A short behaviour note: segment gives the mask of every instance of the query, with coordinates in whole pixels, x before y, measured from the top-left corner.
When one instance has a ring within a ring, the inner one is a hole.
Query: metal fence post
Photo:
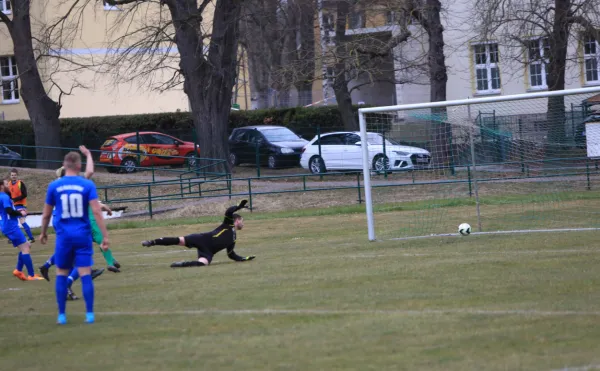
[[[152,219],[153,217],[152,202],[151,185],[149,185],[147,186],[148,196],[148,202],[150,218]]]
[[[260,157],[259,146],[259,142],[255,143],[255,154],[256,160],[255,158],[256,163],[257,177],[260,178]]]
[[[137,156],[137,160],[136,169],[141,163],[140,144],[140,136],[139,131],[136,131],[136,136]]]
[[[253,208],[252,195],[251,182],[251,178],[248,178],[248,188],[249,202],[249,206],[251,213]]]
[[[387,157],[386,148],[386,143],[385,128],[382,132],[383,146],[383,156],[384,154],[383,161],[384,177],[386,180],[388,176],[387,165],[388,161]],[[363,143],[363,145],[368,145],[368,143],[366,144]]]
[[[590,160],[586,160],[586,170],[587,186],[587,190],[591,190],[590,170],[589,161]]]
[[[360,181],[360,173],[356,173],[357,177],[357,181],[358,199],[359,205],[362,204],[361,186]]]
[[[471,172],[470,165],[467,165],[468,180],[469,196],[470,197],[472,197],[472,187],[471,176]]]
[[[322,158],[321,145],[321,136],[320,125],[317,125],[317,134],[318,148],[318,152],[320,161],[324,162]],[[320,176],[320,180],[323,180],[322,172],[321,171],[318,173],[322,174]]]

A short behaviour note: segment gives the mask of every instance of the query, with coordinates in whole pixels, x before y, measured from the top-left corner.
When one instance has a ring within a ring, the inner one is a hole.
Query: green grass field
[[[257,255],[257,260],[236,264],[219,252],[210,268],[169,269],[170,262],[194,258],[195,252],[179,247],[142,249],[138,242],[146,238],[184,234],[211,229],[216,224],[189,224],[174,227],[175,221],[113,223],[110,235],[115,255],[124,267],[121,274],[106,272],[95,281],[97,323],[83,325],[84,300],[68,303],[69,324],[60,328],[55,323],[54,274],[51,282],[20,282],[11,276],[17,253],[8,244],[0,252],[0,265],[4,273],[0,276],[0,369],[5,370],[239,370],[539,370],[600,368],[600,265],[599,232],[570,232],[435,238],[407,241],[367,242],[364,213],[341,209],[310,217],[311,210],[293,214],[246,214],[246,228],[238,234],[238,255]],[[419,210],[410,206],[376,214],[385,235],[392,236],[391,227],[407,214]],[[34,244],[34,265],[39,266],[51,253],[52,247]],[[444,206],[446,214],[458,218],[466,205]],[[510,210],[504,209],[503,220],[510,220]],[[80,282],[73,285],[76,293],[81,294]],[[103,263],[100,253],[95,255],[96,263]],[[515,207],[516,216],[524,210]]]

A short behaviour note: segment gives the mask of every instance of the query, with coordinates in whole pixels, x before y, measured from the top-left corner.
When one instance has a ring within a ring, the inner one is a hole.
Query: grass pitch
[[[171,226],[129,222],[128,229],[110,230],[114,253],[123,266],[122,274],[105,273],[95,281],[97,324],[83,325],[84,300],[68,303],[68,326],[55,325],[54,274],[51,282],[21,282],[10,276],[17,254],[8,244],[0,252],[0,298],[0,370],[172,370],[195,369],[218,370],[545,370],[600,366],[600,288],[598,232],[581,232],[435,238],[409,241],[366,242],[364,214],[309,216],[278,218],[277,214],[255,218],[247,214],[246,228],[238,234],[238,255],[257,255],[257,260],[237,264],[219,252],[210,268],[169,269],[170,262],[194,258],[196,252],[179,247],[140,248],[141,239],[209,230],[216,224]],[[37,267],[51,254],[51,246],[34,245],[33,260]],[[394,220],[401,211],[378,214],[379,222]],[[73,285],[76,293],[81,294],[80,282]],[[103,263],[101,254],[95,254],[96,263]]]

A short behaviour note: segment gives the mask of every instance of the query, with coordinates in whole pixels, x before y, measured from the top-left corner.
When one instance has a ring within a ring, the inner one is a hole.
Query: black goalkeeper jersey
[[[239,256],[233,251],[237,237],[233,217],[234,212],[238,210],[238,206],[233,206],[227,209],[227,210],[222,224],[211,232],[202,233],[185,236],[185,240],[187,247],[191,247],[196,248],[204,252],[213,255],[226,248],[228,256],[233,260],[239,260],[243,258]]]

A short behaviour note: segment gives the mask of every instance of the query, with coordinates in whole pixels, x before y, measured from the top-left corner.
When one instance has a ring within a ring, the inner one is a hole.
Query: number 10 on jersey
[[[62,205],[62,210],[61,219],[80,218],[84,216],[83,199],[82,194],[78,193],[72,193],[70,194],[62,194],[60,197]]]

